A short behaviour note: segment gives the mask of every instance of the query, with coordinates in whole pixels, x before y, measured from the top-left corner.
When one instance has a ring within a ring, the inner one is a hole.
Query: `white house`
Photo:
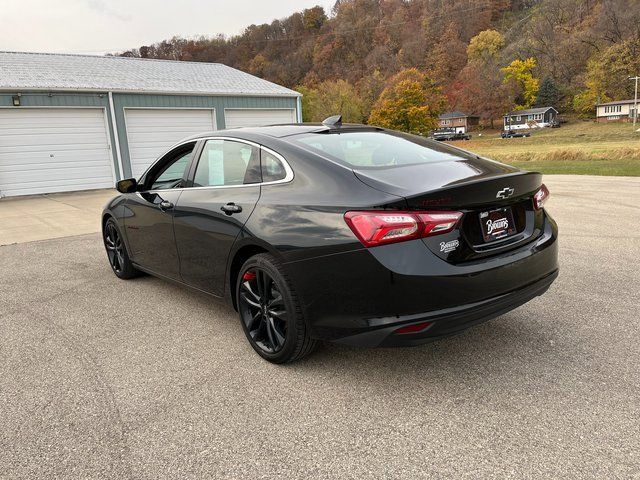
[[[553,107],[543,107],[539,108],[535,108],[510,112],[503,116],[503,127],[505,131],[511,130],[541,128],[549,127],[557,122],[558,111]]]
[[[634,100],[623,100],[596,104],[596,117],[598,122],[620,121],[624,122],[633,121],[634,113]]]

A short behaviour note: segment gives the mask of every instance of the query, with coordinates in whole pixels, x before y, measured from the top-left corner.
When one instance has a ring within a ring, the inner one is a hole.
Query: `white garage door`
[[[133,176],[137,178],[162,154],[178,141],[195,134],[215,130],[215,114],[213,109],[125,109],[128,142]]]
[[[226,128],[248,127],[288,123],[296,123],[295,109],[225,109],[225,118]]]
[[[104,109],[64,108],[16,108],[6,109],[0,108],[0,195],[9,196],[114,187],[113,169],[108,137]]]

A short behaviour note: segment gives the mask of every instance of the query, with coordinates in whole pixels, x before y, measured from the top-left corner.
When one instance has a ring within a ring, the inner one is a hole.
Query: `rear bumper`
[[[500,315],[543,293],[556,278],[558,270],[557,225],[546,215],[540,236],[527,244],[497,256],[460,264],[451,264],[436,256],[419,240],[307,259],[285,264],[302,305],[312,338],[354,345],[374,346],[413,345],[451,334]],[[433,322],[427,330],[411,334],[391,334],[400,327],[426,321]]]
[[[558,269],[552,273],[533,283],[517,290],[480,302],[442,310],[392,319],[389,326],[371,330],[338,339],[337,343],[355,346],[370,347],[388,347],[415,346],[434,341],[463,331],[475,325],[488,321],[512,310],[536,297],[546,292],[558,275]],[[401,327],[426,322],[432,322],[427,328],[420,332],[408,334],[395,334],[394,331]]]

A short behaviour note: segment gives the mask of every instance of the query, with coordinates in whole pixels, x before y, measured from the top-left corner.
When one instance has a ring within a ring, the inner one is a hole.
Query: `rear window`
[[[447,161],[460,159],[460,154],[455,155],[446,151],[447,147],[439,144],[433,145],[430,141],[414,136],[399,136],[384,132],[363,131],[359,132],[331,133],[316,133],[301,135],[291,138],[293,142],[308,149],[332,158],[350,167],[359,168],[375,168]]]

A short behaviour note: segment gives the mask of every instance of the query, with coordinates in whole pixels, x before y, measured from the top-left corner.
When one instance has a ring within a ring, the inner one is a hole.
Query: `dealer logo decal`
[[[457,240],[453,240],[451,241],[445,242],[441,242],[440,245],[440,251],[444,253],[448,253],[455,250],[459,245],[459,241]]]

